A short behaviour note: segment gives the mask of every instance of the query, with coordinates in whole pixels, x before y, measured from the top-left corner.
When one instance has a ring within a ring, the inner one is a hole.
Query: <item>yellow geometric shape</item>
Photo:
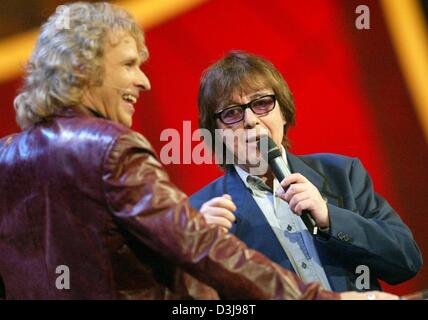
[[[423,14],[417,0],[382,0],[381,4],[386,19],[387,25],[393,41],[404,76],[424,132],[427,143],[428,141],[428,33]]]
[[[207,1],[208,0],[128,0],[126,1],[116,1],[115,4],[124,8],[131,12],[139,24],[146,30],[160,24],[193,8]],[[0,41],[0,83],[20,76],[35,44],[39,31],[38,27],[37,29],[17,35],[8,38]]]

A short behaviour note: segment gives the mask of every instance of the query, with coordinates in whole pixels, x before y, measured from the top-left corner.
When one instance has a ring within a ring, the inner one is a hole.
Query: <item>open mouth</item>
[[[247,138],[246,141],[248,143],[255,143],[253,142],[260,143],[258,142],[262,139],[266,139],[268,135],[264,135],[263,134],[259,135],[255,135],[257,136]]]
[[[260,139],[260,137],[256,137],[254,138],[250,138],[245,141],[248,143],[258,143]]]
[[[135,104],[137,101],[137,97],[134,96],[130,94],[123,94],[122,97],[122,99],[126,102],[133,104]]]

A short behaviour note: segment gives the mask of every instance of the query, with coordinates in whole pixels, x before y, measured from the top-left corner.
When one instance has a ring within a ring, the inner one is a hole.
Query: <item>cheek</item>
[[[95,98],[99,104],[100,103],[105,109],[108,109],[109,105],[109,103],[108,102],[112,100],[112,90],[110,90],[107,88],[101,87],[95,94]]]
[[[286,123],[285,119],[282,114],[279,108],[276,108],[272,118],[270,120],[270,126],[272,129],[274,133],[275,131],[278,135],[282,136],[285,123]]]
[[[219,124],[217,129],[220,134],[215,136],[214,138],[217,139],[222,139],[222,141],[226,146],[228,149],[234,152],[236,151],[239,145],[245,144],[245,136],[243,133],[244,130],[237,128],[232,128],[228,127],[223,124]]]
[[[115,80],[120,87],[127,88],[133,81],[136,77],[135,71],[127,70],[121,70],[117,75],[115,78]]]
[[[284,127],[283,123],[280,118],[276,119],[272,119],[272,121],[268,121],[264,122],[264,126],[269,132],[269,134],[272,138],[276,144],[281,144],[284,132]]]

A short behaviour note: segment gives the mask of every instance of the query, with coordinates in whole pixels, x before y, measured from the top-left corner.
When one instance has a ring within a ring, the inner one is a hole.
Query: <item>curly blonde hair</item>
[[[89,85],[101,84],[103,72],[102,63],[104,43],[109,32],[128,32],[136,41],[138,49],[142,54],[148,54],[144,42],[144,34],[131,15],[123,9],[114,6],[108,3],[95,3],[77,2],[57,7],[55,12],[42,27],[41,31],[25,71],[24,85],[14,101],[17,123],[23,130],[45,119],[64,107],[78,105],[84,92]]]

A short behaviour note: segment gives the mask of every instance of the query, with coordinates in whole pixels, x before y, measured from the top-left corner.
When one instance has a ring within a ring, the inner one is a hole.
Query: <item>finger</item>
[[[228,220],[222,217],[210,216],[205,217],[205,219],[208,224],[214,224],[225,228],[229,230],[232,226],[232,223]]]
[[[232,222],[234,222],[236,219],[235,215],[233,215],[233,213],[226,209],[218,207],[208,207],[208,208],[200,212],[206,217],[209,216],[217,217],[221,217],[226,219]]]
[[[233,212],[236,211],[236,207],[232,200],[224,197],[219,197],[212,199],[214,200],[211,206],[214,206],[226,209]]]
[[[384,292],[378,291],[370,291],[365,293],[367,297],[366,299],[371,300],[398,300],[399,298],[399,296],[392,294]]]
[[[296,211],[296,207],[300,202],[305,200],[310,199],[310,193],[307,191],[296,194],[292,197],[289,202],[289,206],[291,210]]]
[[[229,205],[227,209],[233,212],[237,210],[237,208],[232,199],[232,196],[228,194],[224,194],[222,197],[228,201],[226,203]]]
[[[221,197],[216,197],[210,200],[204,204],[205,206],[205,204],[211,207],[218,207],[226,209],[232,212],[233,212],[237,210],[236,206],[231,199],[227,199],[227,198],[223,196]]]
[[[380,292],[376,294],[376,299],[379,300],[399,300],[399,296],[392,294],[384,292]]]
[[[227,194],[223,194],[223,196],[222,197],[232,201],[232,199],[231,195]]]
[[[203,203],[200,209],[199,210],[200,212],[204,212],[202,211],[206,210],[206,208],[210,207],[212,203],[214,203],[216,201],[217,197],[216,197],[214,198],[213,198]]]
[[[290,201],[293,196],[302,192],[304,192],[310,189],[310,185],[309,185],[306,183],[296,183],[289,186],[287,192],[281,196],[282,199],[288,202]]]
[[[301,215],[303,211],[307,210],[311,211],[312,208],[313,210],[314,204],[314,203],[312,199],[307,199],[301,201],[296,205],[294,210],[299,216]]]
[[[299,173],[292,173],[281,181],[281,185],[285,190],[290,184],[299,183],[304,183],[309,181],[301,174]]]
[[[223,199],[223,197],[215,197],[205,202],[203,205],[206,205],[211,206],[211,205],[216,203],[221,199]]]

